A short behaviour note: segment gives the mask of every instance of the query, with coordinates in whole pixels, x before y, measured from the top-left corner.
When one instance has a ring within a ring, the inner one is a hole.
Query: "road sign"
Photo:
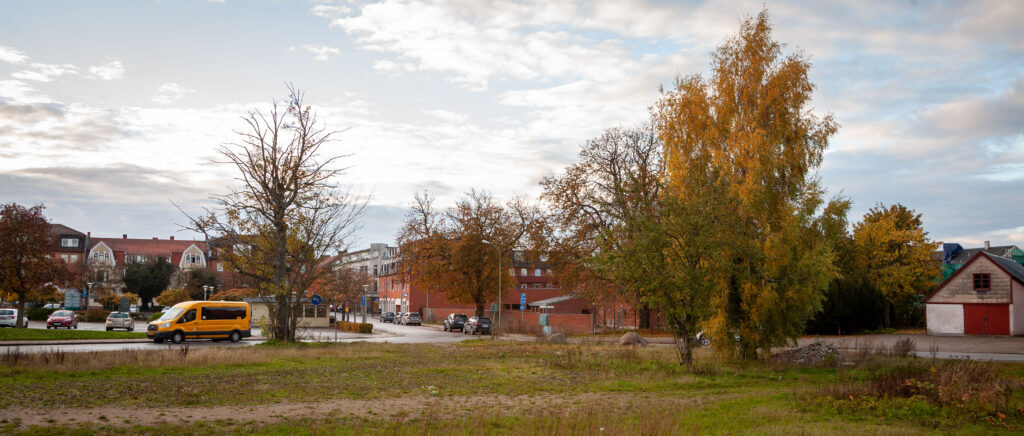
[[[520,308],[521,310],[525,310],[526,305],[526,293],[524,292],[525,293],[521,293]]]
[[[362,299],[362,306],[366,306],[366,296],[363,296]]]
[[[403,298],[408,298],[409,294],[407,293],[403,293]]]
[[[127,297],[120,297],[119,302],[119,311],[122,312],[128,312],[129,310],[129,301]]]
[[[322,300],[322,299],[318,294],[314,294],[311,299],[311,303],[314,305],[318,305],[321,304]]]

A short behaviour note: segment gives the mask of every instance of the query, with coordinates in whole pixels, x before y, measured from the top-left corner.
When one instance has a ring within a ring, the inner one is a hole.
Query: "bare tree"
[[[236,132],[241,138],[239,142],[222,146],[218,153],[227,160],[218,163],[232,164],[239,171],[238,186],[226,194],[212,196],[217,206],[198,218],[189,217],[187,228],[204,233],[215,245],[221,258],[238,273],[251,279],[253,286],[269,305],[269,334],[276,339],[294,342],[299,320],[298,311],[311,284],[331,274],[338,259],[331,255],[347,247],[350,238],[358,228],[359,220],[367,200],[338,187],[335,181],[345,170],[334,166],[344,155],[322,157],[322,149],[338,132],[323,127],[310,107],[303,104],[304,93],[289,85],[290,94],[284,111],[276,101],[268,112],[253,110],[244,117],[246,128]]]

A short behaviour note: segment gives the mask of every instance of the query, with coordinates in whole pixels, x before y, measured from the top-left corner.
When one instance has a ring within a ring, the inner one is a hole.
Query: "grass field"
[[[137,338],[145,338],[145,333],[141,332],[107,331],[92,331],[60,329],[37,329],[15,328],[5,328],[0,330],[0,341],[35,340],[62,340],[85,339],[114,339]]]
[[[625,348],[608,345],[562,345],[515,343],[475,340],[456,345],[345,344],[181,350],[27,354],[0,354],[0,434],[206,433],[211,434],[489,434],[532,435],[565,434],[887,434],[1012,433],[1024,430],[1024,365],[862,355],[855,366],[839,368],[795,368],[762,363],[723,362],[706,350],[700,350],[695,368],[679,367],[669,347]]]

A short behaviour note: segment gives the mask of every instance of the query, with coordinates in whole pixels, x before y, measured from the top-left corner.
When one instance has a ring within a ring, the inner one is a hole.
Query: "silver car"
[[[17,309],[0,309],[0,327],[14,327],[16,323],[17,313]],[[22,325],[27,327],[28,323],[28,318],[23,315],[23,323]]]
[[[114,329],[123,329],[127,331],[134,331],[134,321],[127,312],[111,312],[106,319],[106,330],[110,331]]]

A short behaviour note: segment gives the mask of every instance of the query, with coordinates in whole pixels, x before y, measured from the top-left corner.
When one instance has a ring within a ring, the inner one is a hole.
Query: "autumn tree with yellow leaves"
[[[940,275],[940,264],[933,254],[939,243],[929,239],[922,222],[921,215],[899,203],[889,206],[879,204],[869,210],[862,221],[855,224],[853,231],[853,241],[868,281],[882,293],[886,300],[883,318],[885,327],[892,327],[894,315],[907,315],[926,293],[935,286],[935,279]]]
[[[766,10],[742,22],[739,33],[713,52],[711,74],[706,78],[698,74],[678,78],[673,89],[666,91],[656,107],[656,118],[665,149],[666,183],[663,196],[669,202],[664,212],[669,243],[668,270],[678,288],[667,291],[693,296],[707,295],[710,314],[704,325],[712,330],[718,350],[750,359],[802,334],[806,322],[820,307],[823,291],[837,274],[833,236],[841,233],[849,203],[840,197],[825,203],[824,191],[815,175],[831,137],[839,127],[831,115],[816,117],[809,107],[814,87],[808,77],[810,62],[802,52],[784,55],[782,44],[774,40]]]

